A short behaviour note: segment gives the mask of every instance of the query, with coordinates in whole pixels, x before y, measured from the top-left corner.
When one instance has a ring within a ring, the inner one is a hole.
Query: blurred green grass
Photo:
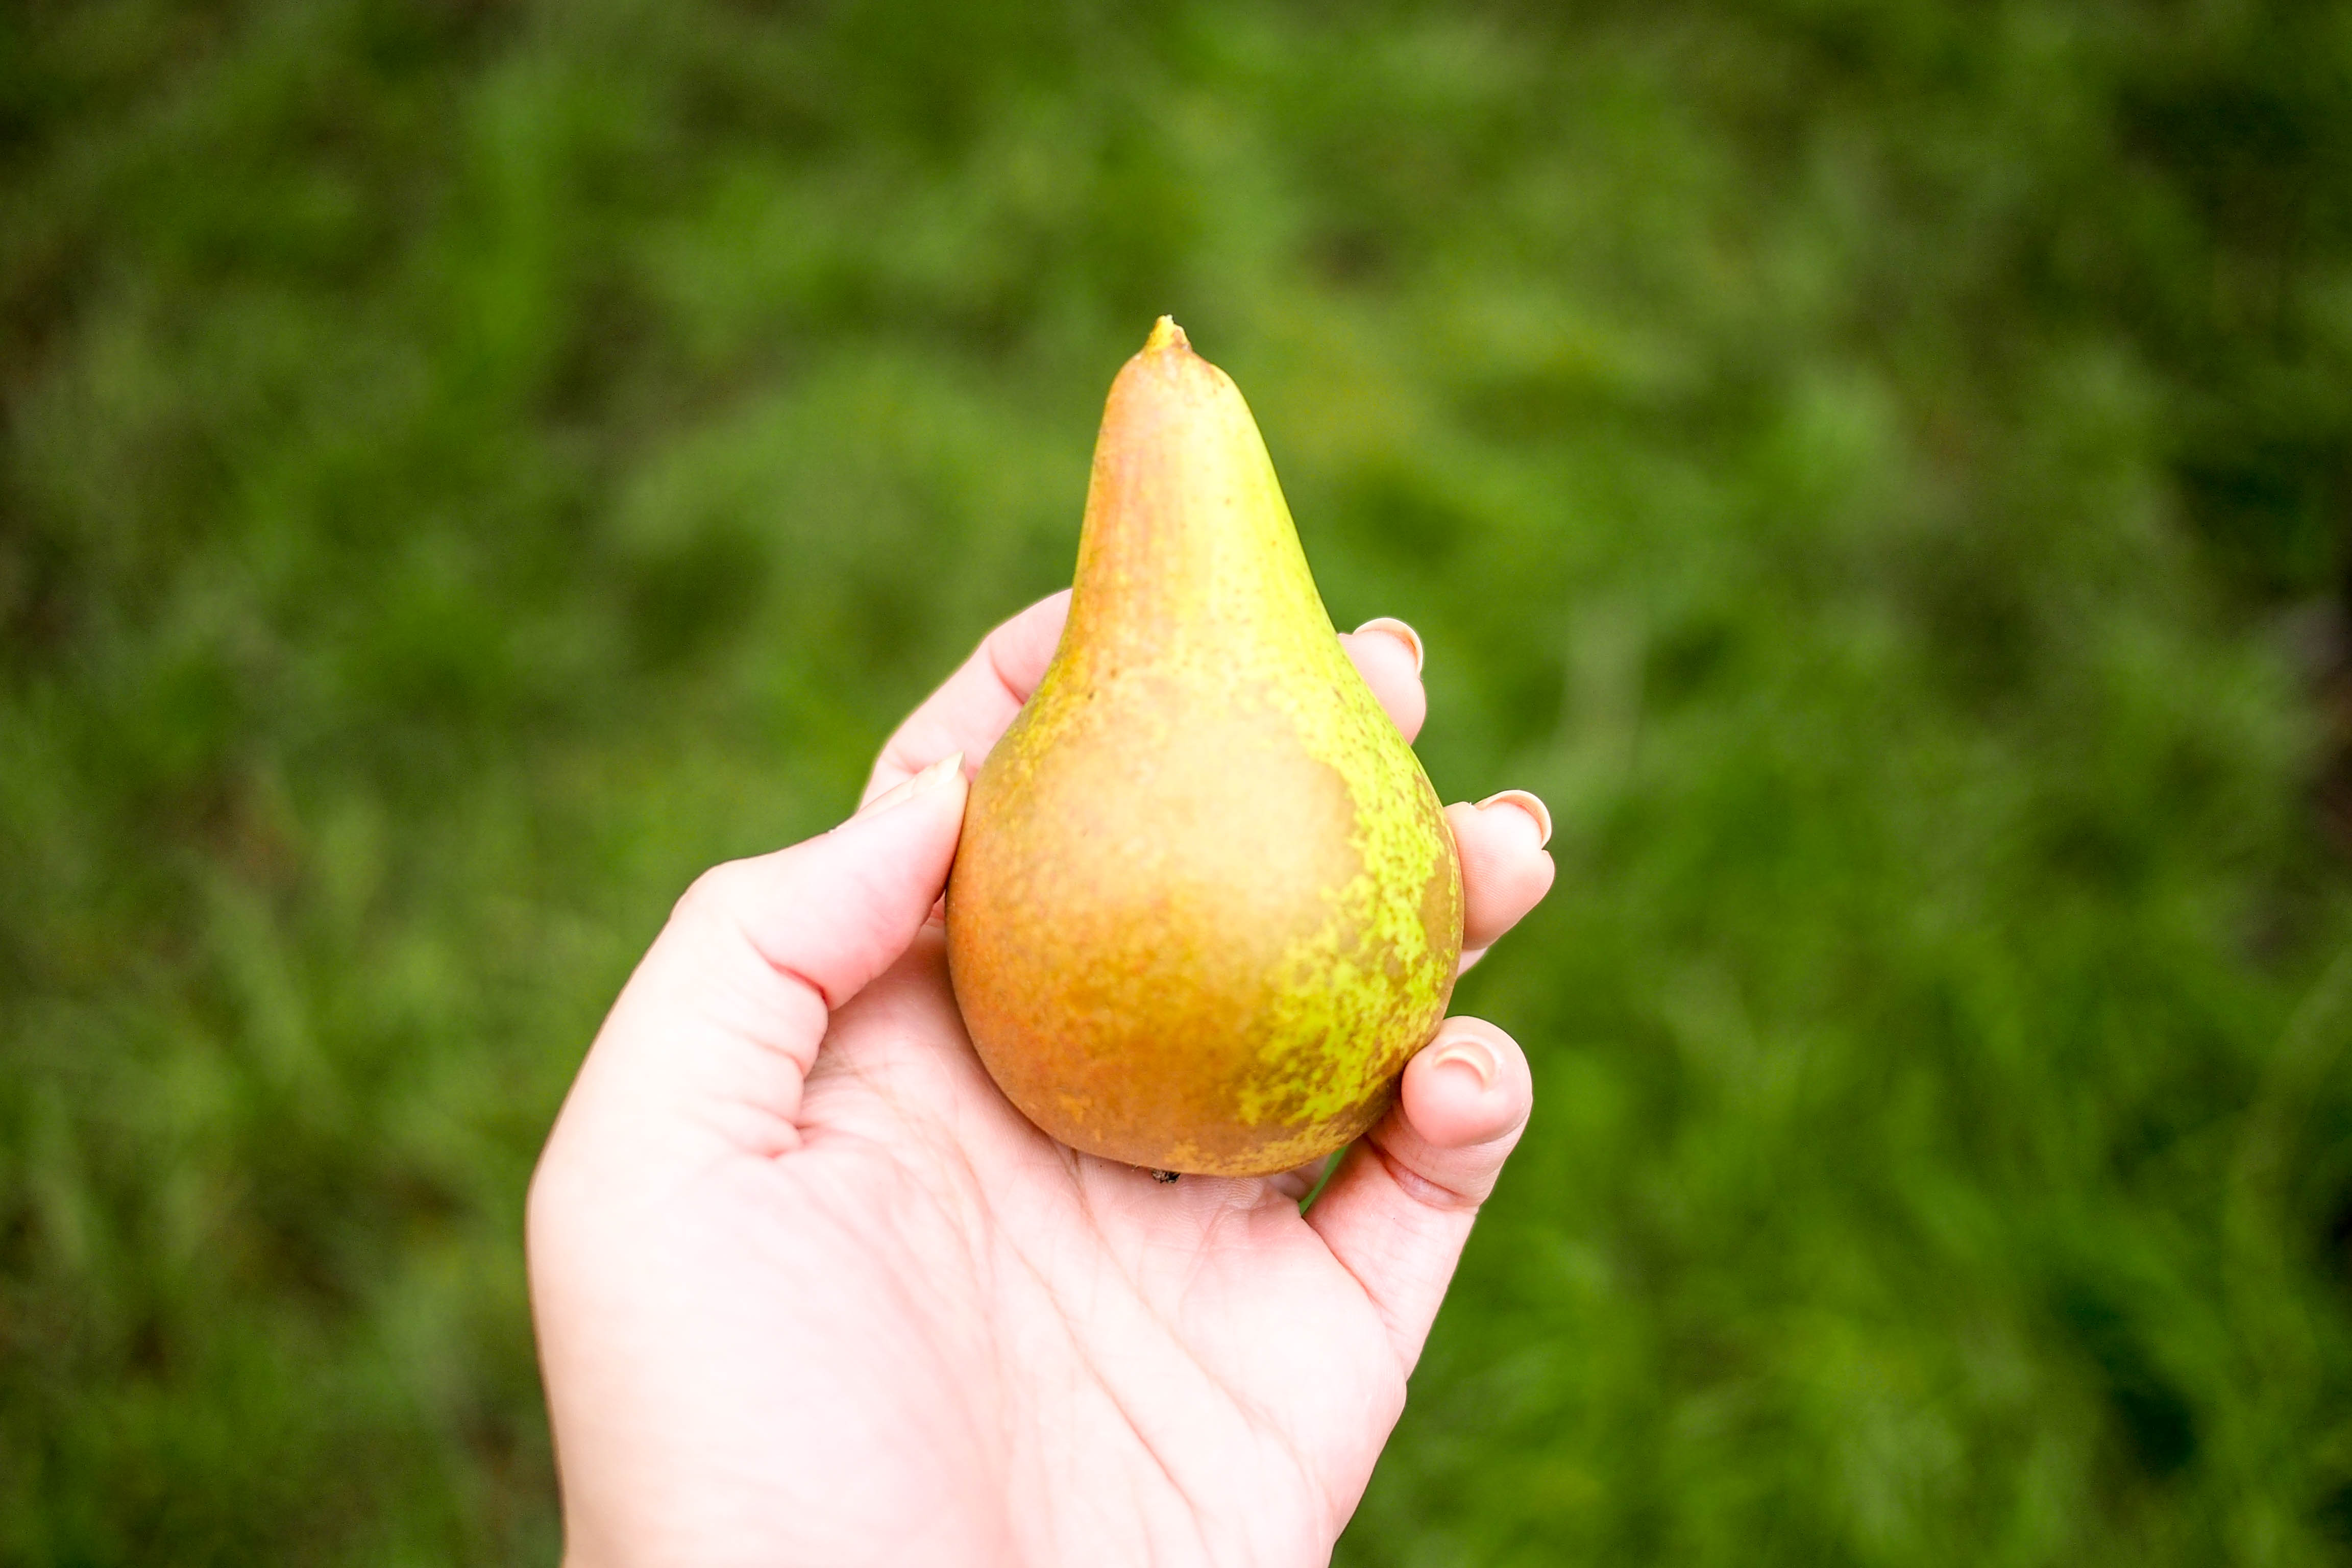
[[[1066,579],[1099,397],[1157,311],[1172,310],[1253,399],[1336,617],[1402,615],[1431,645],[1426,763],[1449,798],[1527,784],[1555,808],[1559,890],[1461,994],[1529,1044],[1541,1098],[1340,1560],[1349,1563],[2337,1563],[2352,1557],[2352,906],[2321,819],[2352,473],[2352,15],[2340,7],[2172,3],[1059,6],[218,2],[15,6],[0,21],[0,1559],[42,1564],[551,1561],[557,1535],[520,1268],[519,1201],[538,1142],[605,1001],[692,872],[831,822],[890,723],[999,616]]]

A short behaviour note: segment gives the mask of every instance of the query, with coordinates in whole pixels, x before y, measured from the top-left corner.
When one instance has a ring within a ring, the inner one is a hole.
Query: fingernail
[[[958,752],[940,760],[876,797],[862,807],[856,815],[861,816],[876,814],[939,787],[961,771],[964,753]]]
[[[1428,1048],[1433,1065],[1440,1068],[1459,1066],[1475,1074],[1482,1089],[1493,1086],[1500,1064],[1493,1048],[1485,1042],[1473,1037],[1456,1037]]]
[[[1506,805],[1517,808],[1533,819],[1538,830],[1538,849],[1547,845],[1553,832],[1553,826],[1548,808],[1538,796],[1525,790],[1512,789],[1498,793],[1476,803],[1476,809],[1484,811],[1493,806]]]
[[[1404,621],[1391,617],[1376,617],[1357,627],[1354,636],[1375,632],[1390,636],[1403,644],[1411,653],[1416,676],[1422,672],[1424,662],[1424,650],[1423,642],[1417,632]]]

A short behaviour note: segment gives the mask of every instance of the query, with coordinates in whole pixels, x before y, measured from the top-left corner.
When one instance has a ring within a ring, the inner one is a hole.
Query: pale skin
[[[953,856],[968,777],[1045,670],[1067,607],[1062,594],[1004,624],[887,743],[859,813],[823,837],[709,871],[689,889],[621,994],[585,1059],[534,1176],[528,1212],[531,1296],[561,1473],[569,1568],[759,1564],[1310,1564],[1325,1563],[1369,1479],[1472,1224],[1528,1118],[1533,1091],[1522,1051],[1491,1023],[1450,1017],[1406,1069],[1397,1108],[1350,1152],[1307,1214],[1298,1205],[1317,1173],[1176,1182],[1074,1152],[1034,1131],[989,1082],[955,1012],[936,910]],[[1552,880],[1541,805],[1517,792],[1447,810],[1465,865],[1466,964],[1534,907]],[[1345,638],[1357,666],[1409,740],[1424,713],[1417,638],[1385,621]]]

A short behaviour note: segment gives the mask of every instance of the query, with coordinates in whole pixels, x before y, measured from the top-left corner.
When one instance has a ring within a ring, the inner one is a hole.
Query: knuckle
[[[1400,1191],[1423,1206],[1447,1213],[1475,1213],[1481,1205],[1492,1181],[1492,1173],[1486,1173],[1479,1179],[1454,1178],[1456,1183],[1442,1182],[1414,1168],[1384,1144],[1373,1142],[1373,1151]]]
[[[698,923],[716,919],[730,921],[742,905],[746,877],[744,861],[726,861],[708,868],[696,877],[675,903],[671,917],[674,923]]]

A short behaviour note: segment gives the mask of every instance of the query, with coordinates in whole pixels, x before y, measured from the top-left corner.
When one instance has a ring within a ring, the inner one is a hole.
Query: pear
[[[1073,1148],[1156,1171],[1247,1175],[1284,1171],[1345,1145],[1383,1113],[1404,1064],[1443,1018],[1459,962],[1463,900],[1457,848],[1418,760],[1348,659],[1320,600],[1255,420],[1234,384],[1163,316],[1111,386],[1094,458],[1068,621],[1049,669],[974,779],[948,896],[948,946],[954,994],[981,1058],[1007,1098],[1042,1130]]]

